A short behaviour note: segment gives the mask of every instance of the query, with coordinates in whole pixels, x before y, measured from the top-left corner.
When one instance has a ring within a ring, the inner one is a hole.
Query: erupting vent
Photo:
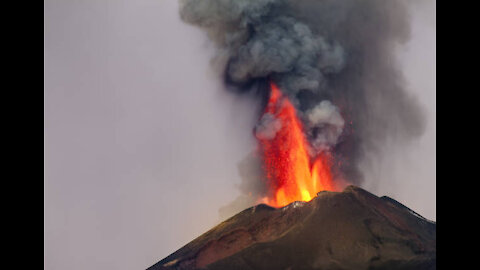
[[[282,207],[294,201],[310,201],[319,192],[324,190],[333,191],[337,191],[332,181],[331,166],[332,161],[329,153],[325,152],[322,153],[311,160],[308,152],[309,146],[303,131],[301,122],[297,117],[295,109],[287,97],[283,96],[281,92],[272,81],[270,97],[262,118],[267,116],[271,119],[268,127],[270,133],[275,132],[273,135],[265,136],[257,132],[257,138],[260,142],[263,153],[264,161],[264,168],[269,181],[270,193],[269,197],[263,198],[262,202],[275,207]]]

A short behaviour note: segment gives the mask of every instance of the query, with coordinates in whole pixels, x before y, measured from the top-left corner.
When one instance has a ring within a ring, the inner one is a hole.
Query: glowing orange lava
[[[272,81],[270,97],[264,113],[272,114],[276,120],[281,122],[281,126],[273,138],[262,138],[257,136],[263,151],[264,166],[271,190],[271,195],[263,200],[263,202],[275,207],[281,207],[295,201],[310,201],[319,192],[323,190],[328,190],[333,191],[335,188],[332,180],[331,167],[331,158],[329,153],[324,152],[311,161],[308,152],[308,143],[304,135],[301,122],[297,117],[294,106],[290,102],[287,97],[284,97],[276,85]]]

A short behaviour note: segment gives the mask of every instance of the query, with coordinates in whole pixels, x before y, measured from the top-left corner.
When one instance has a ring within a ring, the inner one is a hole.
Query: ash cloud
[[[275,138],[276,134],[282,127],[282,122],[273,115],[269,113],[265,113],[260,119],[258,123],[255,128],[255,134],[257,138],[266,140],[270,140],[274,138]]]
[[[408,40],[410,32],[409,17],[405,1],[362,0],[344,0],[181,0],[180,17],[186,22],[203,28],[218,46],[217,58],[221,64],[228,88],[247,90],[255,89],[260,92],[260,99],[267,99],[269,90],[265,80],[272,80],[278,84],[282,92],[290,98],[304,123],[306,134],[313,148],[313,154],[329,149],[337,161],[335,170],[339,176],[355,184],[360,184],[363,177],[358,163],[375,155],[388,140],[401,145],[422,134],[425,128],[425,119],[423,111],[415,97],[409,95],[405,89],[405,84],[394,55],[395,48]]]
[[[316,106],[306,112],[304,117],[306,126],[307,136],[313,139],[309,140],[315,153],[311,155],[315,155],[323,151],[329,150],[331,145],[336,145],[339,138],[343,130],[345,122],[337,107],[327,100],[323,100]]]

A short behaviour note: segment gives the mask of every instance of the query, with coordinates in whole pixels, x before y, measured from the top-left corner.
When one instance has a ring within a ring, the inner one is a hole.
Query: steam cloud
[[[405,90],[402,75],[397,68],[394,53],[395,47],[408,40],[410,28],[405,1],[362,0],[181,0],[180,16],[184,21],[205,29],[210,37],[218,46],[217,60],[223,68],[226,84],[231,88],[243,91],[257,91],[264,103],[269,93],[268,80],[273,80],[294,104],[304,124],[306,134],[312,146],[312,156],[329,148],[338,162],[336,173],[350,182],[358,184],[363,180],[358,161],[371,157],[385,143],[387,138],[393,138],[398,143],[404,143],[423,133],[425,122],[422,109],[414,97],[409,96]],[[261,119],[256,129],[261,135],[274,136],[277,125],[273,119]]]

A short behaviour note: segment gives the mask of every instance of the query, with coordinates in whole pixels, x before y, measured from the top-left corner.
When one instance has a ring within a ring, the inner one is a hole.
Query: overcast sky
[[[217,75],[211,68],[210,61],[214,49],[203,32],[179,21],[177,0],[45,0],[45,269],[144,269],[171,253],[219,222],[218,209],[232,201],[239,193],[235,186],[240,182],[236,166],[256,145],[251,131],[255,123],[256,104],[246,96],[238,97],[225,92]],[[376,194],[391,196],[426,217],[435,221],[435,10],[433,1],[416,1],[412,13],[412,40],[397,51],[411,92],[418,96],[428,116],[427,132],[407,149],[396,149],[394,145],[384,151],[391,153],[374,168],[366,169],[367,180],[363,187]]]

